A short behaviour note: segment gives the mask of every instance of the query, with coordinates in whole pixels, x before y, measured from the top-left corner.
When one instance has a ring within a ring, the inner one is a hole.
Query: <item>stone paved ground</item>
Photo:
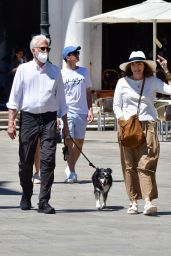
[[[159,198],[156,202],[158,206],[158,215],[154,217],[150,217],[142,215],[143,205],[143,201],[140,201],[140,214],[133,216],[128,216],[126,213],[128,202],[121,171],[119,156],[119,151],[116,136],[116,132],[110,131],[87,131],[86,139],[84,147],[84,152],[89,159],[97,166],[102,167],[111,167],[113,170],[113,186],[109,194],[108,203],[108,208],[103,211],[96,211],[91,176],[94,170],[88,163],[82,155],[79,161],[77,171],[79,180],[78,184],[69,185],[64,183],[65,176],[64,172],[65,164],[62,154],[62,144],[58,145],[56,157],[55,181],[52,190],[52,197],[50,203],[56,208],[56,215],[45,215],[36,212],[37,206],[39,189],[39,185],[35,185],[34,190],[34,194],[32,199],[33,209],[25,212],[20,210],[19,203],[21,195],[21,191],[18,178],[18,140],[12,141],[8,138],[5,131],[0,131],[0,242],[0,256],[26,256],[30,255],[35,256],[53,255],[66,256],[72,255],[77,256],[143,256],[145,255],[166,256],[170,255],[171,247],[171,235],[170,237],[171,225],[171,142],[161,142],[161,154],[157,172],[157,179],[159,191]]]

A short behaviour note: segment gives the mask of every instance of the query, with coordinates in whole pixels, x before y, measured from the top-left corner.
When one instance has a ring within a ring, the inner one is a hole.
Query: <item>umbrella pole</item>
[[[156,21],[157,20],[153,21],[153,60],[156,61],[156,44],[157,32],[157,28]]]

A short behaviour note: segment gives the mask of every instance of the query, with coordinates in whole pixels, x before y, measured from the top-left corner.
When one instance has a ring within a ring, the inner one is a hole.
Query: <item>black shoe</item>
[[[21,210],[30,210],[31,208],[31,200],[27,198],[23,195],[20,202],[20,206]]]
[[[54,208],[50,206],[47,202],[41,202],[43,203],[39,203],[38,210],[38,212],[48,214],[55,214],[56,213]]]

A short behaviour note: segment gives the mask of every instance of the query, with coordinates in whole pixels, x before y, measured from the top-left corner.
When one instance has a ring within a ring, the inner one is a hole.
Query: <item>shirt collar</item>
[[[42,71],[43,71],[47,68],[48,62],[48,61],[41,67],[38,65],[34,58],[33,59],[33,63],[37,70]]]

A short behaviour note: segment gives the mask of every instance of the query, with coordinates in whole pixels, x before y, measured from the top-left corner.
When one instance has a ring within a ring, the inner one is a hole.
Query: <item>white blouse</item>
[[[114,111],[117,119],[121,118],[122,117],[126,120],[127,120],[133,115],[137,113],[137,109],[139,97],[143,80],[134,80],[128,77],[124,77],[120,79],[119,79],[117,83],[114,95],[113,108]],[[145,82],[140,104],[139,119],[141,121],[146,121],[150,120],[154,121],[157,120],[157,112],[154,106],[154,101],[157,92],[160,93],[164,94],[171,95],[171,85],[169,85],[165,83],[161,80],[156,77],[152,76],[145,79]]]

